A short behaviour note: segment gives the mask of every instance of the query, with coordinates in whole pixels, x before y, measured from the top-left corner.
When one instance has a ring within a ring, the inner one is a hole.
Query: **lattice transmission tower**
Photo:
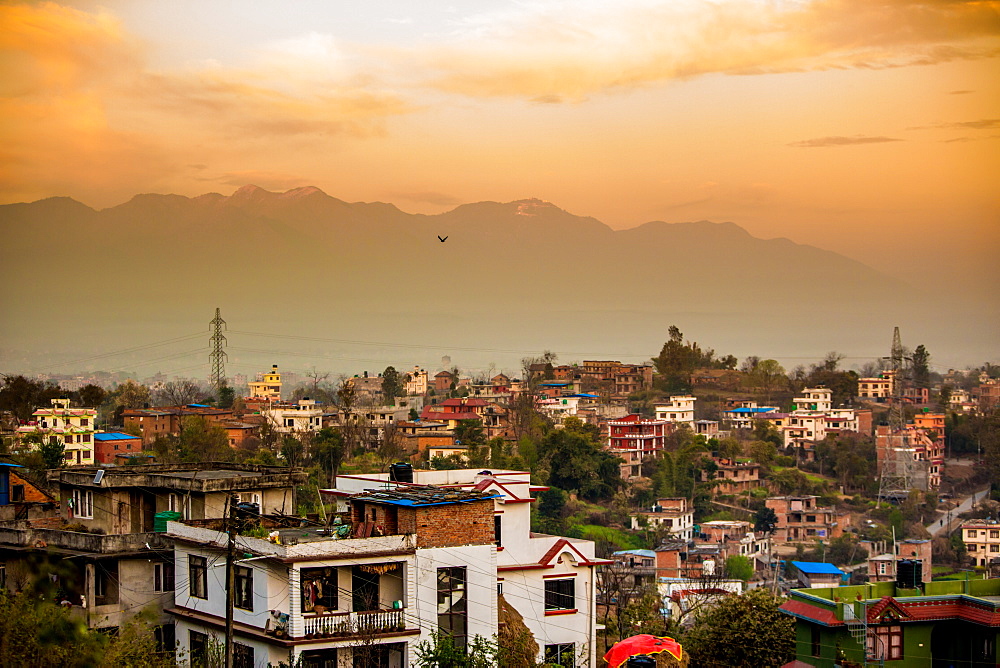
[[[212,350],[210,354],[211,371],[210,378],[210,383],[217,392],[226,385],[225,362],[228,356],[224,350],[227,341],[222,332],[226,326],[226,322],[221,318],[220,309],[216,307],[214,319],[210,323],[213,334],[210,340]]]
[[[878,503],[892,499],[899,500],[905,497],[913,483],[916,465],[911,450],[910,439],[905,430],[906,423],[903,396],[907,367],[906,352],[902,344],[898,325],[894,331],[889,359],[892,373],[892,394],[890,398],[888,421],[889,433],[885,439],[879,483]]]

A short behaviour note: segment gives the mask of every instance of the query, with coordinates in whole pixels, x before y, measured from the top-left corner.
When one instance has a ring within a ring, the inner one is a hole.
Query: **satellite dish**
[[[105,474],[105,470],[101,469],[96,472],[93,483],[96,484],[100,484]]]

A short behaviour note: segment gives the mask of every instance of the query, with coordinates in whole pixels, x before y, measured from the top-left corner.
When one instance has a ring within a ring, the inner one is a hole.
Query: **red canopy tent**
[[[623,639],[611,647],[604,657],[610,668],[619,668],[627,662],[630,657],[656,654],[662,652],[667,652],[680,662],[682,655],[682,649],[680,644],[672,638],[666,637],[658,637],[648,634],[642,634]]]

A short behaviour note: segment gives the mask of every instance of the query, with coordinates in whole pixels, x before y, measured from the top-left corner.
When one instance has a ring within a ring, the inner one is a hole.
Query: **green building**
[[[796,619],[796,661],[786,666],[824,668],[866,666],[925,666],[933,668],[994,668],[1000,664],[997,639],[1000,628],[1000,579],[973,579],[929,582],[920,589],[906,589],[892,581],[862,585],[792,590],[790,599],[779,608]]]

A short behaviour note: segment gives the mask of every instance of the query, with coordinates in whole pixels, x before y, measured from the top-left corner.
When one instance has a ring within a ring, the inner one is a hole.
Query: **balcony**
[[[319,616],[303,616],[303,638],[308,639],[374,635],[386,633],[401,632],[406,629],[405,618],[405,609],[396,609],[343,613]]]
[[[170,549],[170,545],[161,533],[112,534],[108,535],[49,529],[28,529],[6,527],[0,527],[0,544],[25,548],[44,549],[62,552],[103,554],[107,555],[118,554],[128,554],[155,549],[164,550]]]

